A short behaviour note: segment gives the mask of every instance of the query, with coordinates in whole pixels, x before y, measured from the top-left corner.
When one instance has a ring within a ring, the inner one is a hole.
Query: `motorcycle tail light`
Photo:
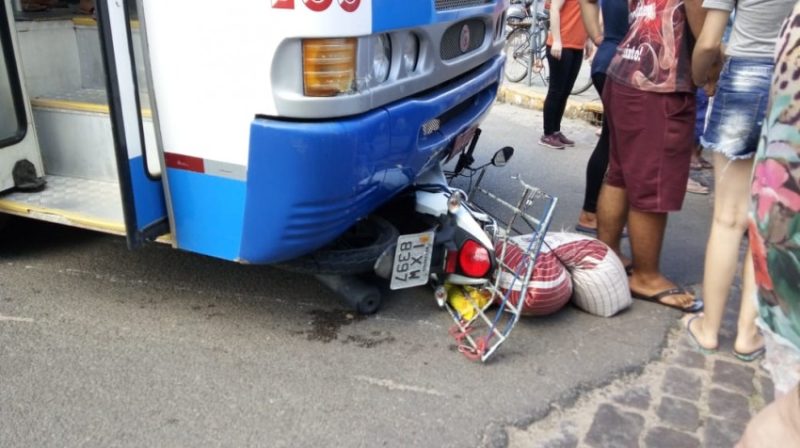
[[[304,92],[305,96],[322,97],[328,97],[352,91],[355,79],[356,63],[356,50],[357,40],[353,38],[334,38],[330,39],[303,39],[303,62]]]
[[[459,265],[462,272],[471,277],[478,278],[484,277],[489,271],[491,267],[491,257],[488,250],[483,246],[473,240],[467,240],[462,246],[459,252]]]
[[[446,273],[450,274],[456,272],[458,261],[459,255],[459,251],[447,251],[445,270]]]

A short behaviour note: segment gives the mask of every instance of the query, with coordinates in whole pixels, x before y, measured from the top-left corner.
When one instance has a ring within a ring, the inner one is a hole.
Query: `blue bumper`
[[[439,162],[456,136],[480,122],[494,103],[505,59],[499,55],[461,79],[440,87],[421,96],[395,103],[365,114],[335,121],[297,122],[263,118],[254,120],[251,129],[250,153],[238,260],[256,264],[272,263],[294,258],[319,248],[330,242],[361,218],[367,215],[412,183],[418,174],[431,164]],[[427,136],[421,132],[422,124],[449,111],[457,111],[448,114],[439,131]]]

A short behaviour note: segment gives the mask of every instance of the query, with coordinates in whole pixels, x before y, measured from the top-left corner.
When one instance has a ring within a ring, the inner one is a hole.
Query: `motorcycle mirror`
[[[508,146],[502,148],[496,152],[492,159],[491,164],[496,167],[502,167],[506,165],[508,161],[512,158],[514,151],[512,147]]]

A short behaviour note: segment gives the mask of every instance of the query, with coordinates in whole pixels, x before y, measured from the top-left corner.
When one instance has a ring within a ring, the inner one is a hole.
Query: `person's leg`
[[[660,260],[668,212],[680,210],[686,193],[685,188],[689,173],[689,166],[693,144],[692,134],[695,110],[693,94],[684,93],[664,94],[642,92],[640,102],[647,106],[639,110],[631,110],[637,116],[630,120],[638,126],[631,128],[626,143],[636,150],[628,152],[624,165],[629,204],[628,230],[632,253],[632,275],[628,278],[633,297],[657,301],[666,305],[688,309],[694,302],[694,297],[686,291],[666,293],[678,287],[660,272]]]
[[[753,353],[757,350],[764,347],[764,340],[756,324],[758,313],[755,301],[756,291],[754,269],[751,250],[748,248],[743,263],[741,300],[738,320],[737,325],[737,333],[734,345],[734,351],[740,354],[748,354]]]
[[[625,188],[614,186],[606,183],[603,184],[598,197],[597,220],[598,239],[607,245],[623,260],[623,264],[627,265],[630,261],[622,255],[621,247],[621,239],[623,230],[625,226],[628,214],[628,207],[627,192]]]
[[[564,67],[563,72],[565,77],[563,88],[561,92],[560,112],[558,116],[558,127],[557,132],[559,132],[561,123],[567,104],[581,67],[583,59],[583,50],[565,48],[562,52],[562,58]]]
[[[565,70],[567,66],[564,62],[565,58],[565,52],[562,52],[562,59],[555,59],[550,53],[550,47],[548,47],[546,52],[550,73],[548,89],[543,108],[543,124],[545,136],[551,135],[560,130],[560,118],[561,108],[560,104],[565,86],[566,76]]]
[[[657,213],[642,211],[631,208],[628,214],[628,230],[631,247],[633,268],[629,279],[630,291],[643,296],[654,296],[664,291],[676,288],[675,284],[664,276],[660,270],[660,256],[663,245],[663,239],[667,221],[667,213]],[[668,295],[658,300],[664,304],[684,308],[690,307],[694,301],[694,297],[688,293]]]
[[[586,175],[586,183],[583,207],[578,220],[578,224],[587,228],[597,228],[597,209],[598,199],[608,165],[609,155],[609,134],[607,122],[604,116],[602,121],[601,134],[587,164]],[[592,81],[598,94],[602,96],[602,91],[606,76],[604,73],[595,73],[592,77]]]
[[[609,143],[609,162],[605,178],[598,197],[597,213],[598,227],[598,239],[608,245],[620,258],[625,266],[629,266],[630,260],[622,255],[620,242],[628,211],[628,203],[626,187],[623,172],[624,150],[628,147],[619,145],[620,138],[617,134],[619,129],[614,118],[616,113],[620,113],[624,122],[628,116],[627,96],[614,94],[619,86],[614,82],[608,79],[603,88],[603,92],[601,96],[604,108],[604,117],[608,131]]]
[[[747,219],[750,197],[750,179],[753,163],[753,159],[737,160],[730,160],[723,154],[715,152],[713,156],[716,189],[711,230],[707,244],[703,283],[704,316],[695,320],[691,329],[699,344],[706,348],[716,348],[725,308],[737,268],[742,237],[747,227]],[[746,286],[752,291],[752,278],[748,278]],[[755,332],[754,319],[750,328]]]

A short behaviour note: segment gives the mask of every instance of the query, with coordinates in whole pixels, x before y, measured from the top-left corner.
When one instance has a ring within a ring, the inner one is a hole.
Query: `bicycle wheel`
[[[575,83],[571,92],[572,95],[578,95],[585,92],[593,85],[591,77],[591,68],[593,57],[582,60],[581,68]]]
[[[591,79],[588,79],[581,83],[576,82],[571,92],[571,95],[578,95],[585,92],[586,91],[593,85]]]
[[[512,82],[518,82],[527,77],[530,57],[530,41],[529,36],[526,30],[522,28],[516,28],[507,35],[505,49],[506,54],[505,73],[506,78]]]

